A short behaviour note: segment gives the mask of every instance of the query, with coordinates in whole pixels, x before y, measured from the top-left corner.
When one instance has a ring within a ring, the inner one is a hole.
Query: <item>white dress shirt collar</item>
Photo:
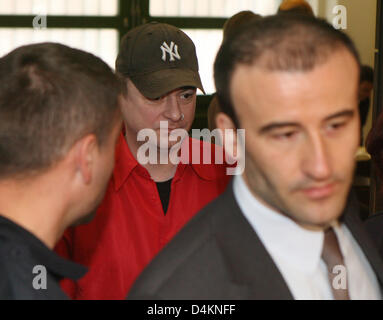
[[[283,214],[279,213],[263,204],[251,193],[242,176],[235,176],[233,184],[234,196],[243,214],[253,228],[280,271],[295,299],[333,299],[332,292],[328,278],[328,270],[321,257],[324,236],[322,231],[307,230]],[[376,276],[362,250],[345,224],[334,223],[333,227],[338,239],[347,270],[347,280],[349,292],[351,299],[381,299],[380,288]]]
[[[240,209],[259,237],[269,253],[274,257],[276,256],[295,269],[307,274],[311,274],[317,269],[320,262],[323,243],[323,232],[310,230],[304,228],[296,223],[291,219],[261,203],[251,192],[247,186],[242,176],[235,176],[233,184],[234,194]]]

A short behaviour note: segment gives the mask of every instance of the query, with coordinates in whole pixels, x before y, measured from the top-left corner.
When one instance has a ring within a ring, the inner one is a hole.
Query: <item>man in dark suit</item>
[[[244,154],[246,165],[242,175],[237,175],[224,194],[206,207],[184,228],[141,275],[129,295],[133,299],[381,299],[380,289],[383,279],[383,263],[364,230],[349,192],[355,166],[355,155],[359,141],[358,99],[359,61],[358,54],[351,40],[344,34],[323,21],[310,17],[283,15],[267,17],[248,26],[222,44],[214,65],[217,94],[223,112],[217,115],[217,127],[223,130],[242,128],[246,130],[245,144],[236,145],[237,151]]]

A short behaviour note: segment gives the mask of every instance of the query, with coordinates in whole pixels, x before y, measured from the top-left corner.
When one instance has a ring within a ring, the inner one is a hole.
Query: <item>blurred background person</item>
[[[373,82],[374,74],[373,70],[370,66],[366,65],[362,65],[360,72],[360,79],[358,96],[359,102],[360,125],[361,129],[361,145],[363,145],[364,138],[363,135],[363,129],[366,124],[370,108],[371,100],[371,93],[373,89]]]
[[[284,0],[279,7],[278,10],[277,14],[293,13],[294,14],[302,14],[307,15],[314,16],[314,13],[310,5],[307,1],[303,0]]]
[[[223,41],[227,40],[227,39],[235,34],[239,29],[247,24],[249,24],[253,21],[261,18],[261,16],[251,11],[247,10],[245,11],[241,11],[237,13],[228,19],[225,23],[223,27]],[[216,94],[214,94],[208,108],[207,114],[208,126],[209,130],[212,131],[216,128],[216,124],[215,120],[216,116],[220,111],[220,106]]]
[[[368,152],[371,156],[372,160],[376,167],[379,178],[382,182],[383,176],[383,113],[381,112],[377,120],[370,131],[367,137],[366,142],[366,147]],[[377,246],[382,257],[383,257],[383,212],[377,212],[368,218],[365,223],[367,230]],[[383,193],[382,187],[378,192],[377,197],[382,199]]]

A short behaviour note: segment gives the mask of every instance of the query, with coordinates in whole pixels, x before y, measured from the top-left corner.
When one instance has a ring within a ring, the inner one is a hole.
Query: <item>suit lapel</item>
[[[283,277],[254,230],[243,215],[235,200],[231,183],[228,187],[219,208],[220,213],[214,221],[213,229],[216,231],[216,239],[232,276],[233,284],[240,288],[244,299],[277,299],[284,300],[293,298]]]
[[[362,250],[374,271],[376,275],[379,282],[381,288],[383,288],[383,262],[380,256],[376,247],[372,241],[364,228],[362,223],[359,218],[358,213],[356,209],[357,205],[353,197],[348,203],[348,205],[344,215],[344,221],[350,231]]]
[[[233,284],[242,295],[243,299],[294,299],[284,280],[282,275],[256,233],[243,215],[235,200],[231,183],[227,188],[219,207],[220,214],[216,216],[213,227],[219,247],[231,271]],[[380,284],[383,289],[383,262],[376,248],[363,227],[357,213],[355,200],[351,195],[343,217],[345,223],[364,253],[375,273]]]

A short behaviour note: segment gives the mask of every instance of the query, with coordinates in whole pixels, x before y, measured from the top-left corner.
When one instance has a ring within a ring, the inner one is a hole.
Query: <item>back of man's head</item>
[[[227,114],[238,124],[232,104],[230,92],[230,86],[232,75],[238,65],[254,65],[267,71],[305,72],[310,71],[315,67],[326,62],[329,57],[335,50],[346,49],[352,54],[359,65],[359,57],[356,49],[351,39],[344,33],[335,29],[325,21],[308,16],[296,15],[277,15],[263,18],[252,23],[243,28],[237,33],[222,44],[216,58],[214,66],[214,75],[218,98],[223,112]]]
[[[87,134],[94,134],[100,146],[106,141],[118,118],[119,112],[119,95],[125,91],[122,83],[102,60],[89,53],[62,45],[53,43],[44,43],[20,47],[0,59],[0,179],[26,176],[44,171],[63,158],[73,144]]]

